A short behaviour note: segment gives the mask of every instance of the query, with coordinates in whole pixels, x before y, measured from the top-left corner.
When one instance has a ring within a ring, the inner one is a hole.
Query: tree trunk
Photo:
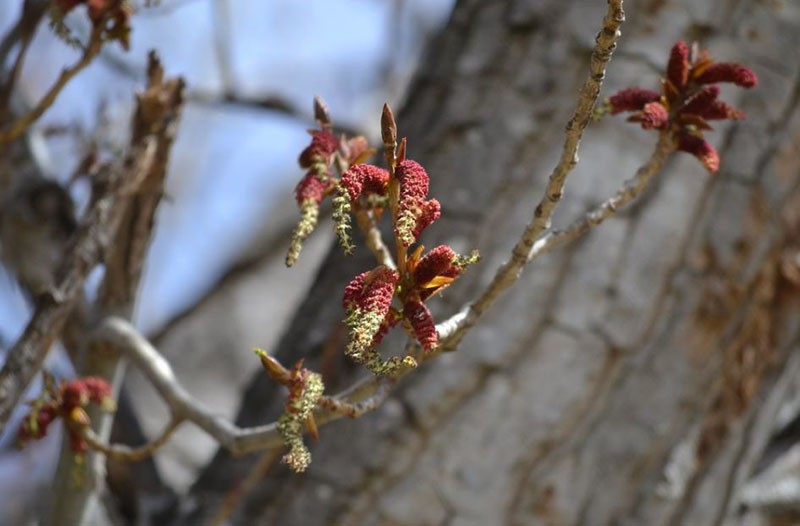
[[[720,173],[710,177],[690,155],[677,154],[643,199],[578,242],[537,261],[466,338],[459,349],[427,364],[403,381],[385,406],[357,421],[343,420],[323,428],[310,471],[301,477],[275,466],[236,511],[234,523],[297,525],[569,524],[737,525],[741,487],[756,470],[791,381],[799,375],[797,291],[790,282],[800,239],[799,81],[800,7],[795,2],[655,0],[629,3],[621,42],[608,71],[604,94],[632,85],[655,88],[673,42],[698,40],[720,60],[752,65],[762,81],[756,91],[729,90],[748,118],[710,133],[723,158]],[[502,263],[531,213],[560,151],[564,128],[587,70],[591,44],[606,3],[574,0],[461,1],[423,66],[398,121],[400,134],[408,137],[408,156],[421,162],[432,176],[432,194],[443,203],[443,218],[424,234],[427,247],[446,242],[462,252],[479,247],[484,260],[432,304],[439,321],[475,295]],[[283,364],[301,358],[326,372],[326,384],[335,390],[363,373],[322,348],[343,347],[341,292],[351,276],[372,266],[368,255],[344,258],[335,246],[278,348]],[[588,207],[608,197],[648,156],[656,137],[615,117],[589,126],[581,150],[582,162],[571,177],[554,225],[564,226]],[[220,452],[195,484],[185,524],[200,524],[255,463],[254,458],[234,459]],[[260,373],[245,394],[239,423],[262,423],[278,414],[284,395]]]

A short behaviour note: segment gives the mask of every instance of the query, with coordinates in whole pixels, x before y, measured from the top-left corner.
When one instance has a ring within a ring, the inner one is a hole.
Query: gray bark
[[[535,263],[454,352],[441,357],[402,382],[392,399],[379,410],[356,421],[340,421],[322,429],[310,472],[300,477],[274,467],[234,513],[235,524],[328,525],[395,525],[740,524],[740,489],[757,470],[781,404],[799,370],[795,291],[782,274],[782,264],[800,241],[798,208],[800,63],[800,6],[791,1],[628,2],[622,41],[606,77],[605,95],[632,84],[655,88],[673,42],[696,39],[718,59],[752,65],[762,81],[755,91],[730,90],[730,99],[749,113],[746,121],[720,127],[711,136],[723,159],[720,173],[710,177],[691,156],[677,155],[644,199],[585,238]],[[432,195],[443,201],[444,217],[426,232],[424,242],[430,247],[446,241],[462,252],[478,247],[485,259],[432,305],[440,320],[476,294],[504,259],[530,214],[559,152],[563,130],[586,72],[590,47],[606,3],[566,0],[489,2],[462,0],[422,67],[398,120],[401,135],[407,136],[409,157],[424,163],[432,178]],[[283,364],[304,357],[314,368],[324,363],[327,385],[334,391],[362,373],[321,349],[332,342],[342,348],[340,293],[350,277],[371,267],[368,254],[345,259],[334,247],[276,351]],[[581,150],[582,162],[567,184],[565,200],[554,221],[561,226],[613,192],[646,157],[656,138],[619,119],[608,118],[588,128]],[[233,459],[219,452],[194,485],[180,522],[199,525],[252,467],[255,458]],[[239,424],[264,423],[278,414],[284,397],[259,373],[243,395]]]

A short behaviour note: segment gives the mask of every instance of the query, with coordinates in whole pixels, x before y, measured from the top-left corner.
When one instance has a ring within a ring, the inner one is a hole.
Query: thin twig
[[[114,314],[128,318],[132,316],[142,270],[155,223],[154,217],[163,193],[169,155],[182,105],[183,82],[180,78],[167,80],[156,54],[150,53],[148,67],[148,83],[146,89],[137,95],[137,108],[132,121],[131,148],[135,149],[144,144],[151,145],[150,162],[147,169],[125,183],[127,200],[120,204],[120,219],[105,258],[105,273],[94,308],[96,318]],[[67,523],[81,525],[92,523],[91,508],[105,474],[105,458],[90,450],[87,461],[77,464],[73,456],[62,447],[62,455],[53,485],[57,490],[45,526]],[[106,345],[90,344],[86,350],[84,362],[76,367],[79,375],[99,376],[108,380],[114,392],[118,392],[124,377],[124,361]],[[101,444],[109,439],[114,415],[92,408],[89,413],[96,440]],[[83,472],[84,483],[76,486],[73,481],[75,471]],[[89,327],[82,326],[77,329],[85,331]]]
[[[101,321],[90,337],[95,343],[107,343],[123,354],[141,371],[168,406],[174,419],[191,421],[215,439],[223,447],[236,455],[282,446],[283,441],[275,423],[247,428],[240,428],[212,412],[188,393],[177,380],[171,367],[155,347],[126,320],[112,316]],[[321,425],[346,416],[357,417],[380,406],[388,396],[396,380],[384,377],[372,377],[361,381],[333,397],[327,397],[315,413],[315,421]]]
[[[76,63],[62,71],[57,79],[40,100],[35,107],[8,126],[5,131],[0,132],[0,144],[6,144],[20,137],[32,123],[36,121],[55,101],[59,94],[69,81],[90,64],[100,51],[103,45],[102,34],[106,25],[97,22],[93,27],[89,41],[80,58]]]
[[[319,407],[327,411],[352,418],[357,418],[380,407],[387,398],[396,382],[396,378],[382,377],[376,378],[377,385],[373,393],[368,397],[357,402],[349,402],[344,398],[340,396],[334,397],[324,395],[319,398],[318,403]]]
[[[583,131],[589,122],[605,75],[605,69],[616,46],[624,16],[623,0],[609,0],[607,13],[604,18],[602,28],[596,38],[596,43],[591,56],[589,75],[580,92],[575,111],[567,126],[565,141],[560,159],[549,178],[544,194],[536,208],[530,222],[512,251],[511,258],[500,268],[492,281],[483,293],[472,305],[472,310],[478,315],[485,311],[495,300],[497,296],[515,282],[528,260],[528,255],[535,241],[550,225],[552,215],[562,198],[567,177],[578,162],[578,150]]]
[[[157,437],[144,445],[133,448],[123,444],[109,444],[95,433],[91,428],[87,428],[82,431],[82,435],[91,448],[105,454],[108,457],[118,460],[134,462],[142,460],[148,457],[165,444],[166,444],[173,434],[183,421],[179,418],[173,417],[168,424]]]
[[[396,269],[396,265],[394,261],[392,253],[383,240],[381,233],[376,224],[374,216],[371,212],[358,208],[354,212],[357,224],[364,236],[366,244],[375,257],[379,264],[381,264],[392,269]]]
[[[49,2],[42,0],[26,0],[23,6],[23,10],[17,23],[8,33],[0,46],[0,73],[2,73],[6,62],[7,55],[14,46],[15,41],[19,41],[19,50],[12,66],[6,74],[0,87],[0,126],[5,122],[10,110],[9,105],[12,94],[25,60],[26,55],[35,34],[37,28],[47,9]]]
[[[633,177],[625,181],[623,185],[613,196],[571,223],[565,230],[554,230],[541,237],[534,244],[528,256],[528,263],[564,243],[578,238],[607,219],[614,216],[621,209],[640,196],[648,186],[651,179],[662,169],[668,158],[675,150],[672,142],[666,133],[662,133],[652,155],[645,164],[641,166]]]
[[[639,168],[634,176],[624,182],[615,194],[571,223],[565,230],[552,230],[537,239],[525,255],[523,266],[527,265],[558,246],[584,235],[591,229],[617,213],[628,204],[642,194],[650,181],[663,167],[667,159],[674,151],[674,146],[667,133],[662,133],[649,159]],[[444,350],[454,350],[467,331],[476,323],[479,316],[496,300],[497,294],[487,300],[485,293],[481,298],[485,302],[481,310],[474,307],[477,302],[468,305],[458,313],[445,322],[446,328],[440,334]],[[518,271],[513,280],[509,285],[519,277]]]

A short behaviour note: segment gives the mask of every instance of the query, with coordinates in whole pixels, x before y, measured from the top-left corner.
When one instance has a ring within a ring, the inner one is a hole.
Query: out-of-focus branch
[[[44,15],[49,4],[47,0],[25,0],[22,12],[18,21],[5,37],[0,45],[0,73],[3,73],[7,57],[16,42],[19,42],[19,50],[12,66],[5,75],[0,75],[2,82],[0,86],[0,123],[5,123],[9,112],[9,105],[12,93],[17,81],[29,47],[38,26]]]
[[[4,428],[12,411],[35,374],[40,370],[50,346],[60,333],[74,305],[83,292],[83,286],[89,274],[109,247],[120,218],[121,204],[127,199],[128,183],[141,179],[149,168],[155,151],[153,142],[147,141],[131,152],[119,163],[110,168],[106,174],[107,182],[88,210],[76,234],[74,243],[58,273],[55,286],[52,291],[38,298],[38,307],[21,336],[8,353],[6,361],[0,371],[0,432]]]
[[[131,318],[145,258],[153,232],[155,213],[163,195],[169,155],[183,102],[183,82],[180,78],[165,80],[162,66],[155,54],[151,53],[149,57],[147,88],[137,96],[137,107],[132,123],[131,148],[143,143],[154,144],[151,162],[128,194],[129,199],[119,205],[121,217],[106,257],[104,277],[95,306],[95,319],[112,314]],[[56,474],[54,500],[46,524],[86,524],[94,520],[89,515],[91,501],[96,498],[105,473],[105,457],[91,451],[86,462],[77,463],[72,453],[62,447],[62,457]],[[76,366],[81,376],[99,376],[109,380],[115,392],[119,391],[124,374],[124,364],[108,345],[88,345],[85,362]],[[110,435],[113,416],[93,408],[88,411],[93,428],[86,431],[95,443],[102,444]],[[171,430],[151,445],[154,449],[167,440]],[[121,456],[126,450],[125,446],[107,448]],[[83,472],[81,484],[74,483],[76,470]],[[145,451],[134,451],[140,454],[147,455]]]
[[[99,436],[90,428],[83,430],[82,435],[91,448],[104,454],[109,458],[117,460],[133,462],[143,460],[151,455],[168,441],[183,421],[179,419],[173,418],[156,438],[145,444],[134,448],[126,445],[118,444],[109,444]]]
[[[0,132],[0,145],[8,143],[20,137],[32,123],[36,121],[55,101],[61,91],[71,79],[88,66],[99,53],[103,44],[102,36],[105,29],[105,23],[96,23],[93,27],[89,40],[79,60],[72,65],[64,69],[53,84],[35,106]]]

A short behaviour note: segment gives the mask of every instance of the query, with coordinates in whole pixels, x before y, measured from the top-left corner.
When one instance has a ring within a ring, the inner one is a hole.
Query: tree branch
[[[64,69],[36,106],[8,126],[4,131],[0,132],[0,145],[8,143],[20,137],[32,123],[36,121],[55,101],[59,94],[69,81],[81,71],[86,68],[99,53],[103,44],[102,35],[105,28],[105,23],[97,23],[93,27],[89,41],[78,61],[70,67]]]
[[[144,262],[153,232],[155,213],[163,195],[169,155],[183,101],[183,81],[178,79],[165,80],[163,68],[155,54],[151,53],[149,57],[147,88],[137,96],[137,108],[133,118],[131,143],[133,148],[140,144],[149,143],[153,145],[150,163],[129,193],[126,201],[120,204],[121,217],[106,258],[104,277],[95,306],[95,318],[113,314],[131,318]],[[85,462],[78,463],[72,453],[64,448],[54,484],[57,489],[47,524],[85,524],[94,519],[87,513],[92,507],[90,503],[103,483],[105,472],[105,458],[95,452],[90,452]],[[110,352],[106,345],[88,345],[85,363],[75,365],[80,376],[101,376],[110,382],[114,391],[118,392],[124,377],[124,364],[117,353]],[[104,443],[110,435],[114,416],[93,407],[89,412],[92,428],[87,431],[97,443]],[[73,480],[75,471],[83,473],[83,483],[76,485]]]
[[[152,455],[155,451],[168,442],[178,427],[182,424],[183,420],[176,418],[172,418],[168,424],[157,437],[144,445],[133,448],[129,446],[120,444],[109,444],[90,428],[82,429],[82,435],[91,448],[104,454],[109,458],[117,460],[134,462],[142,460]]]
[[[567,177],[578,163],[578,151],[583,131],[590,121],[594,107],[599,95],[606,67],[616,46],[624,16],[623,0],[609,0],[607,12],[603,20],[602,27],[596,38],[596,43],[591,56],[589,75],[580,92],[574,114],[567,124],[566,136],[560,159],[549,178],[544,194],[536,208],[530,222],[512,251],[511,257],[499,270],[490,284],[480,297],[472,304],[471,309],[478,315],[485,311],[495,300],[497,296],[517,280],[522,269],[528,262],[529,252],[537,239],[550,225],[552,215],[562,198]]]
[[[127,155],[123,161],[108,170],[108,182],[91,205],[79,228],[72,248],[61,267],[53,291],[39,298],[38,307],[21,336],[8,353],[6,361],[0,371],[0,432],[4,429],[10,415],[29,383],[41,368],[50,346],[61,332],[74,305],[82,295],[84,284],[89,274],[107,250],[120,219],[121,204],[127,199],[128,182],[142,179],[142,174],[148,170],[154,153],[153,143],[147,142]]]
[[[375,257],[379,264],[383,265],[392,269],[396,269],[396,265],[394,261],[392,253],[383,240],[381,233],[376,224],[373,214],[357,207],[353,212],[358,226],[364,236],[366,244]]]

